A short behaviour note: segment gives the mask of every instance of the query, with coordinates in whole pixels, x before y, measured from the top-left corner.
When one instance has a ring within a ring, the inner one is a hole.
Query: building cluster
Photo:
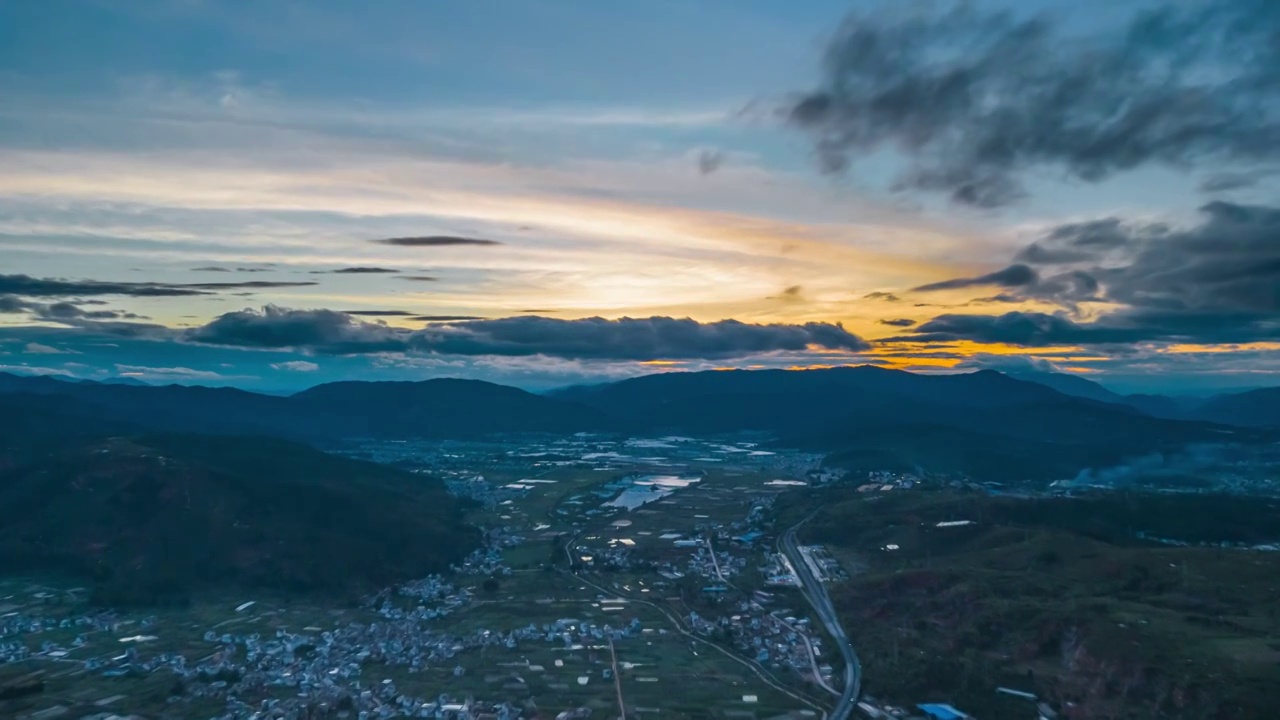
[[[705,617],[695,612],[686,617],[686,622],[693,632],[704,637],[728,642],[744,655],[763,665],[779,669],[789,668],[798,672],[809,672],[814,662],[809,649],[813,648],[815,655],[820,654],[821,640],[812,634],[808,618],[801,618],[767,611],[757,602],[744,601],[737,604],[733,613],[715,618]],[[823,671],[829,674],[830,668],[823,667]]]
[[[847,579],[847,575],[839,563],[824,546],[818,545],[800,546],[799,551],[804,562],[813,576],[821,582],[837,582]]]
[[[455,609],[465,606],[471,601],[471,593],[465,589],[459,589],[439,575],[431,575],[421,579],[405,583],[383,591],[369,601],[369,605],[382,609],[389,604],[388,599],[392,595],[408,598],[419,603],[423,610],[430,610],[429,618],[439,617],[448,614]],[[425,608],[425,603],[432,603],[430,608]]]
[[[464,560],[451,568],[456,573],[461,575],[484,576],[508,576],[512,575],[512,569],[504,563],[501,549],[505,546],[486,543],[485,545],[469,554]]]
[[[700,543],[694,550],[687,562],[687,574],[699,575],[712,580],[722,581],[732,577],[746,569],[747,559],[743,556],[737,556],[725,551],[712,552],[705,543]]]
[[[11,612],[0,618],[0,665],[25,660],[37,655],[58,659],[67,655],[69,650],[87,645],[87,634],[93,632],[117,632],[126,626],[143,630],[154,625],[155,617],[147,617],[137,621],[123,621],[111,612],[99,612],[59,618],[44,616],[34,616],[18,612]],[[39,635],[47,632],[73,630],[77,633],[69,647],[64,647],[58,643],[45,641],[35,651],[24,641],[16,638],[27,635]]]
[[[34,616],[19,612],[10,612],[0,618],[0,640],[13,636],[41,633],[54,630],[64,630],[73,628],[85,631],[104,631],[113,632],[126,624],[135,624],[142,628],[155,624],[155,617],[149,617],[136,621],[122,621],[115,614],[108,612],[101,612],[58,618],[47,616]]]
[[[139,653],[139,645],[159,638],[142,634],[155,620],[123,621],[108,613],[56,619],[11,613],[0,619],[0,661],[20,661],[37,655],[83,666],[81,671],[108,677],[137,676],[166,671],[175,677],[174,710],[196,700],[221,702],[226,710],[219,720],[253,720],[344,717],[356,720],[396,717],[424,717],[454,720],[515,720],[522,710],[514,705],[446,697],[420,698],[399,691],[390,680],[372,684],[365,678],[372,666],[391,666],[415,672],[431,667],[448,667],[456,676],[466,673],[457,658],[463,652],[491,647],[516,648],[522,643],[548,643],[572,649],[597,648],[644,631],[638,618],[607,625],[567,618],[540,625],[532,624],[512,630],[479,629],[463,634],[447,633],[431,622],[471,603],[471,593],[435,575],[394,587],[369,598],[366,606],[379,617],[370,623],[355,622],[325,630],[311,626],[299,633],[281,629],[270,635],[207,631],[203,637],[214,649],[198,662],[174,652]],[[139,633],[116,639],[125,644],[115,655],[100,653],[90,659],[73,659],[68,651],[88,645],[91,632],[108,634]],[[48,640],[36,648],[31,645],[30,636],[56,630],[80,631],[67,649]]]
[[[506,505],[512,505],[526,493],[528,487],[517,484],[501,485],[486,480],[483,475],[464,474],[456,477],[448,477],[443,480],[447,490],[453,495],[471,500],[490,510]]]
[[[476,630],[462,636],[425,629],[416,618],[397,619],[367,624],[353,623],[335,630],[298,634],[280,630],[272,637],[206,634],[206,638],[221,648],[196,666],[173,665],[169,668],[189,681],[190,695],[225,697],[229,719],[265,717],[300,718],[324,709],[348,709],[359,718],[405,717],[470,718],[482,714],[504,715],[474,702],[459,703],[443,697],[432,700],[417,698],[398,692],[391,681],[367,687],[361,679],[366,665],[407,666],[412,673],[433,665],[453,666],[454,675],[464,675],[465,669],[456,663],[456,656],[464,651],[488,647],[516,648],[522,642],[555,643],[571,649],[599,645],[643,632],[638,618],[618,627],[568,619],[506,631]],[[263,710],[263,701],[250,702],[242,698],[258,698],[282,687],[295,692],[295,697],[269,702],[270,715],[254,715]],[[506,704],[505,717],[514,718],[513,707]]]
[[[761,569],[764,579],[765,585],[771,587],[787,587],[798,588],[801,584],[797,575],[788,558],[783,553],[767,553],[765,563]]]
[[[594,647],[643,632],[639,619],[616,626],[569,619],[507,631],[479,630],[459,635],[439,631],[423,624],[462,604],[462,595],[438,579],[428,579],[399,588],[399,593],[440,604],[401,608],[384,595],[377,610],[383,619],[370,623],[353,623],[329,630],[294,633],[281,629],[272,636],[208,632],[203,637],[218,649],[194,664],[181,655],[167,652],[142,659],[133,647],[108,663],[99,662],[84,668],[106,675],[147,674],[166,669],[182,680],[183,694],[173,702],[213,698],[225,702],[225,720],[327,717],[327,713],[345,712],[351,718],[419,717],[442,718],[516,718],[520,713],[513,707],[442,698],[424,699],[401,693],[389,681],[369,686],[363,678],[369,665],[405,667],[412,673],[430,667],[452,667],[455,676],[466,672],[456,659],[461,652],[488,647],[516,648],[523,642],[551,643],[569,648]]]
[[[867,476],[867,482],[857,486],[856,490],[863,493],[870,492],[885,492],[895,490],[909,490],[915,488],[921,483],[921,479],[913,474],[903,474],[886,471],[870,471]]]

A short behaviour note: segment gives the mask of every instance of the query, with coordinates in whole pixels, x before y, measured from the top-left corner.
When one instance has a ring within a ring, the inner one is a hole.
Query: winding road
[[[830,635],[843,657],[845,680],[842,693],[835,707],[829,716],[829,720],[846,720],[852,716],[861,688],[861,667],[860,662],[840,622],[824,586],[820,580],[814,577],[800,553],[796,537],[797,530],[810,518],[807,518],[785,532],[778,540],[779,550],[789,559],[801,583],[801,590]]]

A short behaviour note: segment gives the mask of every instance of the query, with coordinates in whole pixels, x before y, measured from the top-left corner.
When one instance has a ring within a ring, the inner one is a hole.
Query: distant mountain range
[[[68,382],[47,377],[28,377],[0,374],[0,408],[6,403],[25,412],[61,416],[66,432],[74,432],[80,423],[118,425],[156,431],[263,435],[310,441],[366,436],[437,438],[465,438],[505,432],[570,432],[610,428],[610,421],[593,410],[500,385],[470,380],[446,379],[399,383],[347,382],[329,383],[289,396],[264,395],[236,389],[178,385],[146,386]]]
[[[351,437],[420,438],[469,438],[502,433],[612,432],[634,434],[673,432],[702,435],[750,431],[765,433],[783,443],[828,452],[849,463],[920,464],[1002,477],[1054,476],[1196,442],[1246,442],[1270,436],[1265,428],[1280,427],[1280,388],[1189,401],[1157,396],[1123,396],[1077,376],[1043,373],[1010,375],[988,370],[965,374],[927,375],[863,366],[803,371],[769,370],[655,374],[606,384],[570,387],[543,395],[475,380],[438,379],[415,382],[339,382],[320,385],[290,396],[265,395],[227,388],[102,384],[0,374],[0,437],[31,434],[38,426],[65,435],[143,431],[261,435],[320,443]]]
[[[260,394],[236,389],[123,382],[100,383],[0,373],[0,402],[98,423],[108,422],[166,431],[260,434],[307,439],[360,436],[446,438],[479,436],[493,433],[602,431],[643,432],[669,429],[700,433],[758,430],[793,438],[827,433],[840,427],[884,426],[908,421],[963,425],[968,430],[984,430],[982,422],[998,422],[999,410],[1055,407],[1058,413],[1081,412],[1067,407],[1087,400],[1092,413],[1124,417],[1207,422],[1244,427],[1280,427],[1280,387],[1195,399],[1150,395],[1121,395],[1083,377],[1057,373],[980,371],[966,374],[926,375],[866,366],[803,371],[770,370],[661,373],[604,384],[568,387],[542,395],[477,380],[437,379],[414,382],[339,382],[323,384],[289,396]]]
[[[720,434],[755,431],[784,444],[824,453],[831,465],[855,469],[921,468],[999,481],[1069,478],[1088,468],[1110,467],[1153,452],[1175,452],[1190,444],[1275,442],[1280,390],[1262,390],[1185,403],[1167,398],[1119,396],[1080,378],[1045,375],[1014,377],[991,371],[951,375],[921,375],[867,366],[807,371],[739,371],[658,374],[607,384],[566,388],[544,396],[476,380],[329,383],[286,397],[225,388],[84,382],[0,374],[0,573],[60,571],[84,577],[104,603],[180,602],[206,585],[350,593],[441,569],[475,547],[475,532],[462,523],[462,507],[435,480],[319,452],[298,440],[322,446],[345,438],[473,438],[500,433]]]
[[[1088,380],[1048,375],[1043,383],[990,371],[948,375],[925,375],[865,366],[799,372],[776,370],[653,375],[602,385],[567,388],[553,397],[620,414],[628,427],[635,429],[667,428],[696,434],[749,430],[768,432],[787,444],[829,452],[830,463],[858,469],[922,469],[963,472],[985,480],[1070,478],[1083,468],[1110,466],[1139,455],[1177,450],[1191,443],[1251,442],[1271,436],[1271,432],[1187,418],[1154,417]]]
[[[1242,392],[1217,394],[1206,398],[1180,397],[1147,394],[1123,395],[1111,391],[1097,383],[1079,376],[1062,373],[1036,372],[1011,373],[1012,377],[1048,386],[1068,395],[1130,406],[1152,416],[1173,419],[1198,420],[1249,427],[1280,427],[1280,387],[1256,389]]]

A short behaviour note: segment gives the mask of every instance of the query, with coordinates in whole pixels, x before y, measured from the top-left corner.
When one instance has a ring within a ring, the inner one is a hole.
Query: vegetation
[[[285,441],[231,436],[159,435],[66,443],[52,450],[11,449],[0,459],[0,574],[59,571],[92,581],[95,600],[113,604],[185,603],[201,587],[250,588],[295,592],[360,593],[368,588],[445,569],[478,544],[478,534],[462,523],[460,507],[439,482],[378,465],[340,458]]]
[[[949,375],[924,375],[866,366],[797,372],[784,370],[657,374],[596,386],[567,388],[546,396],[481,381],[438,379],[419,382],[340,382],[324,384],[288,397],[268,396],[227,388],[76,383],[45,377],[21,377],[0,373],[0,405],[40,426],[120,428],[113,432],[153,431],[260,435],[323,443],[354,437],[464,439],[496,434],[596,432],[707,434],[757,432],[786,446],[832,454],[831,464],[851,469],[920,468],[939,473],[961,472],[979,480],[1009,481],[1071,478],[1084,469],[1113,466],[1154,453],[1175,454],[1192,444],[1227,444],[1255,448],[1275,441],[1276,431],[1216,425],[1188,416],[1175,419],[1156,417],[1083,380],[1053,383],[1070,393],[991,371]],[[0,434],[25,432],[22,427],[0,421]],[[1231,422],[1229,414],[1220,413],[1211,419]]]
[[[1280,607],[1273,602],[1280,588],[1280,553],[1206,546],[1172,547],[1166,541],[1254,543],[1276,540],[1280,532],[1280,502],[1228,497],[1118,494],[1076,498],[1018,499],[957,492],[908,492],[847,499],[816,498],[826,505],[806,528],[809,540],[830,543],[858,572],[832,594],[864,661],[866,692],[901,702],[947,700],[986,720],[1028,717],[1027,703],[995,694],[997,685],[1038,693],[1070,718],[1249,720],[1274,717],[1274,686],[1280,679]],[[972,524],[938,527],[939,522],[963,520]]]
[[[1044,440],[1017,439],[959,428],[934,425],[905,425],[900,427],[870,428],[835,444],[840,450],[826,457],[826,465],[858,472],[885,470],[904,472],[957,473],[985,481],[1008,482],[1070,478],[1083,468],[1116,465],[1132,454],[1131,446],[1121,443],[1066,443]]]

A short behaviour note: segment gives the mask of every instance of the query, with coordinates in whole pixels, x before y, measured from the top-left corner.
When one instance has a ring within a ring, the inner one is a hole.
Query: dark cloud
[[[427,340],[426,348],[443,353],[511,355],[547,355],[572,358],[635,360],[738,357],[780,351],[800,351],[814,345],[825,349],[854,351],[867,349],[867,343],[838,325],[826,323],[752,325],[732,320],[707,323],[669,317],[565,320],[536,317],[513,317],[464,323],[442,333],[433,328],[422,331]]]
[[[1126,330],[1084,327],[1063,315],[1026,312],[1010,312],[998,316],[959,314],[944,314],[918,326],[913,335],[892,339],[925,342],[950,342],[963,340],[1031,346],[1039,346],[1088,342],[1117,343],[1128,343],[1143,339],[1141,334]]]
[[[894,341],[943,342],[966,340],[1027,346],[1072,345],[1122,345],[1143,342],[1178,342],[1210,344],[1259,341],[1280,339],[1280,322],[1274,316],[1252,313],[1137,311],[1128,310],[1111,313],[1091,322],[1080,322],[1063,313],[1010,312],[999,316],[952,314],[939,316],[917,327],[914,335],[898,337]]]
[[[896,4],[849,16],[827,48],[821,84],[786,107],[788,122],[811,135],[823,171],[844,172],[861,156],[891,147],[910,163],[893,187],[946,193],[957,203],[982,207],[1006,205],[1024,195],[1022,177],[1033,168],[1052,168],[1087,183],[1153,163],[1180,168],[1193,164],[1249,164],[1280,158],[1280,107],[1273,101],[1280,85],[1280,4],[1270,0],[1201,0],[1197,2],[1171,2],[1139,12],[1123,27],[1086,37],[1072,36],[1053,19],[979,10],[970,4]]]
[[[1036,271],[1027,265],[1023,264],[1015,264],[998,271],[971,278],[961,278],[928,284],[915,288],[916,291],[924,292],[965,288],[977,286],[987,286],[992,285],[1006,287],[1015,287],[1028,285],[1036,282],[1038,278]]]
[[[385,325],[362,322],[348,314],[331,310],[294,310],[268,306],[259,311],[243,310],[224,314],[205,325],[188,331],[186,338],[195,342],[217,345],[257,348],[293,348],[335,354],[401,351],[405,349],[405,335]]]
[[[232,272],[229,268],[217,266],[204,266],[190,269],[193,272]]]
[[[9,294],[30,297],[84,296],[103,295],[121,295],[139,297],[172,296],[186,296],[202,294],[195,286],[169,285],[156,283],[108,282],[88,280],[69,280],[50,278],[35,278],[22,274],[0,275],[0,294]]]
[[[184,288],[193,288],[205,290],[240,289],[267,289],[314,286],[319,283],[307,281],[303,282],[268,281],[244,281],[240,282],[208,283],[189,283],[178,286]]]
[[[966,356],[954,368],[961,369],[983,370],[985,369],[996,370],[1014,375],[1033,373],[1057,373],[1062,371],[1052,362],[1046,359],[1033,356],[979,353],[971,356]]]
[[[543,309],[534,308],[530,309],[523,309],[516,312],[524,314],[553,314],[559,312],[558,310],[554,309]]]
[[[489,246],[502,244],[493,240],[467,237],[438,235],[432,236],[402,237],[372,240],[371,242],[387,245],[410,247],[426,247],[459,246],[469,245],[474,246]]]
[[[897,319],[881,319],[877,321],[879,324],[896,327],[910,327],[916,324],[915,320],[903,318]]]
[[[32,304],[29,308],[38,319],[53,321],[59,321],[71,319],[99,320],[118,319],[139,319],[143,317],[132,312],[108,310],[86,310],[76,304],[68,302],[61,302],[46,305]]]
[[[315,282],[252,281],[208,283],[184,283],[176,284],[149,282],[107,282],[92,280],[68,280],[53,278],[34,278],[27,275],[0,275],[0,294],[30,297],[77,297],[103,295],[118,295],[136,297],[168,297],[201,295],[213,291],[231,289],[262,289],[313,286]]]
[[[28,313],[36,319],[54,322],[62,322],[68,320],[100,320],[139,319],[144,317],[130,312],[111,310],[85,310],[82,305],[95,306],[105,304],[100,301],[82,300],[75,303],[69,302],[43,303],[25,300],[12,295],[2,295],[0,299],[0,313]]]
[[[914,329],[919,340],[968,339],[1033,345],[1060,343],[1127,343],[1144,341],[1215,342],[1246,342],[1280,338],[1280,208],[1249,206],[1214,201],[1201,209],[1201,222],[1181,228],[1162,223],[1128,223],[1115,219],[1057,227],[1017,255],[1019,259],[1037,266],[1033,281],[1010,287],[997,298],[1006,301],[1041,300],[1063,307],[1060,314],[1010,313],[1001,316],[943,315]],[[1079,311],[1081,303],[1105,302],[1111,309],[1086,323]],[[971,284],[968,278],[951,283]]]
[[[775,300],[794,301],[802,299],[803,287],[800,285],[793,285],[785,288],[777,295],[771,296],[765,299]]]
[[[294,310],[268,306],[260,311],[246,310],[224,314],[206,325],[187,332],[186,339],[194,342],[227,346],[282,349],[287,348],[322,354],[344,354],[407,351],[445,355],[544,356],[578,359],[623,360],[684,359],[719,359],[786,351],[802,351],[813,346],[834,350],[860,351],[868,348],[867,343],[838,325],[823,323],[754,325],[731,320],[708,323],[666,317],[564,320],[540,317],[520,317],[435,324],[420,330],[412,331],[361,321],[345,313],[328,310]]]
[[[713,173],[721,167],[726,160],[725,154],[719,150],[711,149],[706,149],[699,152],[697,160],[698,171],[702,175],[708,175]]]
[[[1164,223],[1127,224],[1114,220],[1061,227],[1035,244],[1052,254],[1067,250],[1078,253],[1070,266],[1051,268],[1059,271],[1026,288],[1033,295],[1068,302],[1089,300],[1100,294],[1104,300],[1138,309],[1196,312],[1201,311],[1280,313],[1280,208],[1247,206],[1215,201],[1201,208],[1202,222],[1186,228],[1172,228]],[[1097,231],[1099,224],[1108,229],[1100,235]]]
[[[1199,186],[1200,191],[1206,193],[1224,193],[1253,187],[1280,173],[1278,169],[1256,169],[1249,171],[1216,173],[1207,177],[1202,180]]]
[[[887,302],[898,302],[902,299],[892,293],[880,291],[875,291],[864,296],[864,299],[881,300]]]
[[[90,333],[128,339],[173,340],[179,332],[160,324],[75,317],[62,317],[50,321]],[[122,317],[142,317],[125,313]]]
[[[433,276],[426,276],[416,275],[414,276],[399,276],[394,279],[416,282],[434,282],[438,281],[438,278]]]
[[[1002,293],[992,296],[977,298],[965,304],[1004,303],[1005,304],[1020,303],[1025,301],[1024,298],[1020,298],[1006,293]]]
[[[331,273],[338,274],[385,274],[398,273],[400,270],[377,267],[357,266],[359,267],[349,267],[332,270]]]
[[[413,320],[431,322],[453,322],[462,321],[481,320],[486,318],[479,316],[457,315],[420,315],[409,318]]]

